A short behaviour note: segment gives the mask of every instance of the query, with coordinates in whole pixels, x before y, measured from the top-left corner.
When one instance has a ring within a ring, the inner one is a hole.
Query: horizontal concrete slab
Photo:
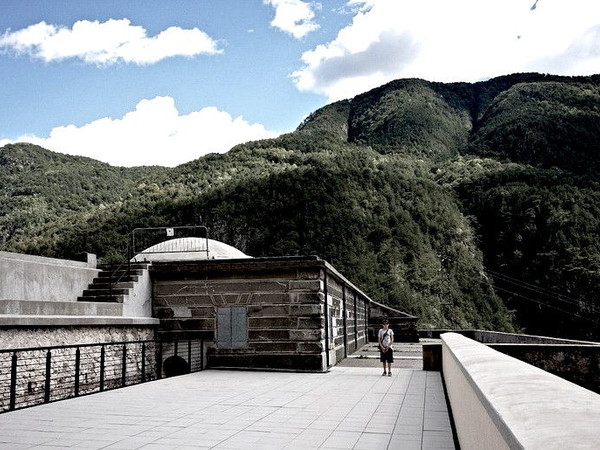
[[[45,315],[62,316],[66,315],[89,316],[118,316],[122,315],[123,305],[118,303],[77,302],[61,302],[55,301],[51,302],[45,301],[23,300],[0,300],[0,315]]]
[[[79,316],[57,315],[53,316],[33,315],[26,316],[24,315],[0,315],[0,326],[8,327],[9,326],[30,326],[34,327],[59,326],[80,326],[84,325],[97,326],[130,325],[159,325],[159,319],[149,318],[110,316]]]

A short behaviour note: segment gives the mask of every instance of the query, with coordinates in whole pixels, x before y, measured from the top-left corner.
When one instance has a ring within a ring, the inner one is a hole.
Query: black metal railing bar
[[[127,386],[163,378],[163,361],[173,356],[178,356],[187,364],[188,372],[196,372],[202,370],[204,365],[203,340],[191,340],[168,342],[152,340],[111,342],[0,350],[0,413],[30,406]]]

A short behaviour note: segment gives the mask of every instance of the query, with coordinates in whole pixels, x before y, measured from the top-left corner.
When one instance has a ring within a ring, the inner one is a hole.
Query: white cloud
[[[189,29],[182,29],[178,27],[171,27],[152,37],[148,37],[145,29],[140,26],[135,26],[127,19],[111,19],[105,22],[83,20],[75,22],[71,28],[61,27],[41,22],[13,32],[8,30],[0,38],[0,50],[8,51],[12,50],[17,54],[27,54],[46,62],[59,61],[71,58],[77,58],[89,63],[108,65],[119,62],[132,63],[140,65],[151,64],[172,56],[193,56],[201,54],[215,54],[222,53],[216,42],[205,33],[197,28]]]
[[[158,165],[173,166],[196,159],[208,153],[224,153],[236,144],[265,138],[276,137],[278,133],[267,131],[262,124],[250,124],[240,116],[234,118],[229,114],[214,107],[206,107],[198,111],[185,115],[180,115],[172,97],[158,97],[140,101],[134,111],[128,113],[121,119],[104,118],[96,120],[81,127],[70,125],[53,128],[48,138],[41,138],[33,136],[23,136],[13,140],[0,140],[0,147],[13,142],[29,142],[57,152],[88,157],[118,166]]]
[[[300,0],[263,0],[263,3],[271,6],[275,8],[275,16],[271,23],[272,26],[288,33],[298,39],[319,28],[318,24],[314,22],[315,14],[314,10],[320,8],[319,3],[310,3]]]
[[[347,98],[396,78],[415,77],[436,81],[475,81],[514,72],[535,71],[574,75],[600,73],[600,46],[597,39],[600,35],[600,3],[596,0],[540,0],[532,10],[535,0],[455,0],[451,2],[439,0],[350,0],[347,7],[357,11],[351,24],[340,31],[335,39],[306,52],[301,56],[305,66],[291,75],[299,90],[324,94],[331,100]]]

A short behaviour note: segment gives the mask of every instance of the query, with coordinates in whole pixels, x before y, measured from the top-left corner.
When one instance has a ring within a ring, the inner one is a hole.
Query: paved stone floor
[[[396,360],[392,377],[382,377],[375,346],[369,344],[324,374],[212,370],[152,382],[2,414],[0,414],[0,449],[187,449],[213,448],[220,449],[454,449],[454,443],[440,373],[420,371],[419,344],[396,346]]]

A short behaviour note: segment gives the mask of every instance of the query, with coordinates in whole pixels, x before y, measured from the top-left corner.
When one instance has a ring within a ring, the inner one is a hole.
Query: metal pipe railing
[[[31,406],[127,386],[162,378],[163,364],[166,358],[186,356],[190,373],[202,370],[204,365],[204,344],[202,340],[183,340],[182,344],[188,348],[184,355],[178,355],[178,341],[166,342],[154,340],[138,340],[134,341],[111,342],[0,350],[0,413]]]

